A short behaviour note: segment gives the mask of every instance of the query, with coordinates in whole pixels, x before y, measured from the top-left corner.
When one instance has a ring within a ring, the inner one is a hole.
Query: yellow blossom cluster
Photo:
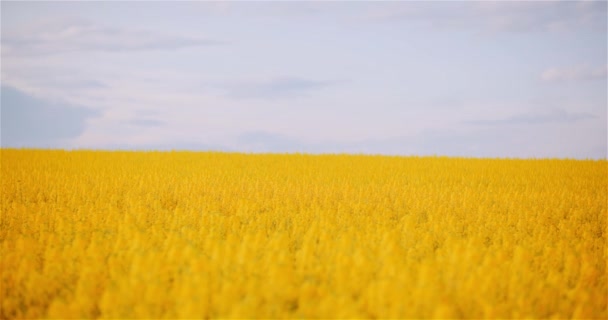
[[[401,157],[357,155],[251,154],[205,152],[125,152],[28,150],[2,149],[0,153],[1,171],[0,266],[0,318],[485,318],[608,318],[607,239],[608,164],[605,160],[479,159],[436,157]]]

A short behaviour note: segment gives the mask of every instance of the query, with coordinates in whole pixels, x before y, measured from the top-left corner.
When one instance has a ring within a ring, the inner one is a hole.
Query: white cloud
[[[45,55],[70,52],[95,51],[106,52],[152,50],[172,50],[186,47],[216,45],[221,42],[206,38],[156,33],[148,30],[117,28],[105,26],[78,19],[61,19],[34,24],[26,28],[5,33],[2,40],[3,50],[3,55],[14,55],[18,56],[27,55]]]
[[[492,126],[501,125],[519,125],[523,124],[532,125],[537,125],[551,123],[574,123],[583,120],[596,119],[597,115],[585,112],[571,112],[561,109],[551,109],[544,112],[530,112],[499,119],[464,121],[465,124],[482,125],[488,125]]]
[[[543,81],[555,82],[562,81],[580,81],[585,80],[606,79],[608,72],[608,65],[600,66],[578,65],[577,66],[563,67],[555,67],[549,68],[542,72],[541,77]]]
[[[492,32],[505,32],[570,31],[585,29],[594,29],[604,32],[606,28],[606,21],[607,13],[605,1],[578,2],[574,1],[493,1],[451,2],[442,2],[427,3],[415,2],[400,2],[387,5],[383,3],[372,6],[360,20],[381,22],[386,21],[414,21],[440,28],[472,28]]]
[[[290,98],[304,96],[315,90],[322,89],[333,84],[332,82],[307,79],[290,76],[288,77],[278,77],[270,79],[230,84],[225,85],[229,97],[238,98],[254,98],[263,99]]]

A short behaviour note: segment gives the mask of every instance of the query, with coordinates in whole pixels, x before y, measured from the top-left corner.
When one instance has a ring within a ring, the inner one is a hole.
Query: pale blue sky
[[[406,155],[439,155],[485,157],[552,157],[607,158],[607,2],[597,2],[125,2],[1,2],[2,147],[20,147],[120,149],[182,149],[257,152],[370,153]]]

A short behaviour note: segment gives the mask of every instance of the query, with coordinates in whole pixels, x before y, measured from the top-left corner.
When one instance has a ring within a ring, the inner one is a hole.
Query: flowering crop
[[[360,155],[246,154],[183,152],[120,152],[23,150],[1,149],[0,290],[0,318],[384,318],[526,317],[607,318],[608,289],[606,263],[608,165],[607,161],[560,160],[472,159],[459,158],[366,156]]]

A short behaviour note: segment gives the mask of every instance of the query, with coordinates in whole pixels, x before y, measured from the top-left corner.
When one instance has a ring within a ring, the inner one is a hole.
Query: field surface
[[[515,160],[339,155],[280,155],[178,152],[115,152],[18,150],[2,149],[1,153],[0,288],[1,318],[410,318],[553,318],[607,318],[607,223],[608,163],[604,161],[548,160]]]

